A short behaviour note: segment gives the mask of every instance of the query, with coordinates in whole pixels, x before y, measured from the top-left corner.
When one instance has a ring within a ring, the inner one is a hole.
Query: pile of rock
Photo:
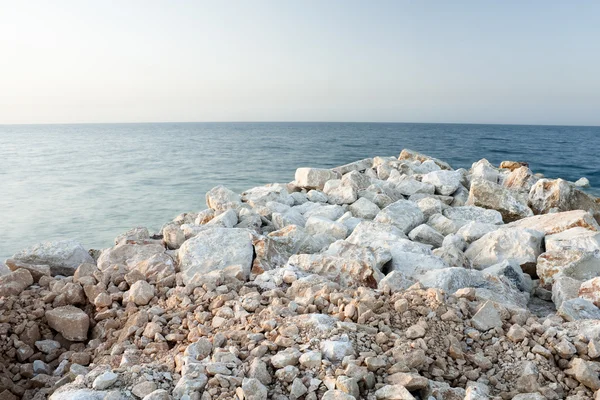
[[[331,169],[299,168],[293,183],[265,185],[237,194],[220,185],[206,194],[207,210],[179,215],[156,235],[137,227],[116,238],[114,247],[88,252],[75,241],[46,243],[21,251],[5,262],[8,272],[0,277],[0,399],[240,399],[377,399],[460,399],[600,399],[600,202],[571,183],[535,175],[525,163],[503,162],[498,169],[485,160],[476,161],[470,170],[453,170],[446,162],[404,149],[399,157],[374,157]]]

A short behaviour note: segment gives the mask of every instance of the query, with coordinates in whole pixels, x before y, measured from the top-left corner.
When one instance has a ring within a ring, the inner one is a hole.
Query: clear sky
[[[29,1],[0,0],[0,123],[137,122],[170,121],[372,121],[506,123],[600,125],[600,1],[449,1],[247,0],[175,1],[130,0],[122,1],[53,0]]]

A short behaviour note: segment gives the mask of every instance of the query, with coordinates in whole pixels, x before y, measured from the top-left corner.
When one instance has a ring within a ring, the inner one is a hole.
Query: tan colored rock
[[[589,388],[594,391],[600,389],[600,381],[599,377],[600,371],[600,363],[591,361],[587,361],[580,358],[576,358],[571,361],[569,369],[565,370],[566,374],[573,376],[578,381]]]
[[[533,211],[527,206],[527,196],[523,193],[511,190],[496,183],[481,179],[476,179],[471,184],[467,205],[472,205],[495,210],[501,213],[504,222],[509,222],[531,216],[533,216]]]
[[[600,254],[590,253],[577,250],[566,250],[557,252],[552,251],[543,253],[538,257],[536,269],[542,286],[550,289],[556,278],[560,276],[566,276],[581,281],[585,281],[600,275]]]
[[[600,277],[596,277],[582,283],[579,289],[579,297],[589,300],[593,303],[598,307],[600,307]]]
[[[528,163],[524,162],[512,161],[502,161],[500,165],[501,170],[502,169],[507,169],[511,171],[513,171],[519,168],[524,167],[528,167]]]
[[[38,282],[42,276],[51,276],[51,270],[48,265],[38,264],[30,264],[10,259],[5,260],[6,265],[11,271],[15,271],[21,268],[28,270],[31,274],[34,282]]]
[[[543,232],[547,235],[549,235],[565,231],[571,228],[578,227],[582,227],[594,231],[600,231],[600,226],[590,213],[580,210],[568,211],[530,217],[519,220],[506,225],[507,228],[524,228],[531,229]]]
[[[30,272],[26,269],[21,268],[17,270],[6,275],[0,276],[0,297],[16,296],[20,294],[23,290],[32,285],[34,281],[32,276]]]
[[[45,312],[46,318],[50,327],[63,335],[67,340],[74,341],[87,341],[89,325],[89,317],[85,312],[78,308],[71,306],[63,306]]]
[[[600,232],[587,229],[583,227],[575,227],[559,233],[545,236],[545,243],[546,251],[559,251],[575,249],[592,252],[600,249]]]
[[[521,166],[521,167],[514,169],[506,178],[502,184],[509,189],[523,191],[528,193],[532,187],[538,179],[534,176],[532,171],[526,166]]]
[[[452,169],[449,164],[441,160],[422,154],[412,150],[407,149],[403,149],[398,158],[398,160],[414,161],[418,161],[422,163],[428,161],[432,161],[442,169],[445,170],[450,170]]]
[[[588,211],[595,218],[597,222],[600,222],[600,203],[598,199],[580,190],[566,181],[562,179],[551,180],[547,179],[541,179],[532,187],[529,196],[529,202],[531,207],[536,214],[544,214],[557,211],[581,210]]]

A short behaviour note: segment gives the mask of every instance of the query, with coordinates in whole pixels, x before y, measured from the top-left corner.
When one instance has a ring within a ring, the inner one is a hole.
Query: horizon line
[[[588,127],[595,128],[600,127],[600,125],[557,124],[543,123],[545,124],[528,123],[468,122],[422,122],[400,121],[321,121],[317,120],[313,121],[275,120],[253,120],[249,121],[239,120],[233,120],[229,121],[223,120],[217,120],[215,121],[159,121],[117,122],[53,122],[47,123],[43,122],[39,123],[0,123],[0,126],[28,126],[69,125],[115,125],[170,124],[261,124],[274,124],[281,123],[304,124],[313,124],[317,123],[328,124],[410,124],[437,125],[486,125],[509,126],[536,126],[559,127]]]

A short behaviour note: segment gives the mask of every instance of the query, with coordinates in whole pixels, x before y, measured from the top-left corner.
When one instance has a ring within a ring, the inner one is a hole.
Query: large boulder
[[[521,265],[525,272],[530,272],[532,267],[535,266],[538,257],[541,253],[541,245],[543,237],[543,233],[529,229],[501,229],[494,231],[488,233],[470,245],[464,253],[472,262],[474,268],[481,269],[491,266],[505,260]]]
[[[238,207],[241,203],[241,197],[240,195],[221,185],[220,185],[213,188],[206,193],[206,202],[208,207],[212,209],[217,211],[221,211],[225,210],[229,208],[234,208]]]
[[[0,276],[0,297],[16,296],[20,294],[23,290],[32,285],[34,281],[32,275],[27,269],[21,268],[6,275]]]
[[[584,298],[594,303],[597,307],[600,306],[600,277],[596,277],[582,283],[579,288],[578,293],[579,297]]]
[[[294,200],[290,195],[286,186],[282,184],[270,184],[265,186],[255,187],[242,193],[242,201],[247,203],[252,207],[263,206],[272,201],[292,206],[294,205]]]
[[[499,225],[503,224],[502,215],[497,210],[490,210],[476,206],[465,206],[451,207],[444,210],[443,215],[454,221],[460,226],[464,225],[472,221],[491,224]]]
[[[559,233],[545,236],[545,243],[546,251],[559,251],[571,249],[577,249],[590,252],[600,250],[600,232],[591,230],[581,227],[575,227]]]
[[[154,256],[165,252],[165,247],[161,244],[132,244],[122,243],[110,248],[103,250],[97,261],[98,268],[101,270],[105,270],[115,265],[123,265],[129,270],[133,269],[137,264]]]
[[[435,187],[431,184],[419,181],[409,176],[402,175],[397,175],[392,177],[387,181],[395,184],[394,189],[397,193],[395,197],[399,198],[398,194],[405,196],[411,196],[417,194],[435,194]]]
[[[576,227],[582,227],[594,231],[600,231],[600,226],[590,213],[582,210],[568,211],[530,217],[526,218],[507,224],[506,228],[525,228],[540,231],[547,235],[558,233]]]
[[[212,228],[201,232],[193,238],[185,242],[178,251],[180,269],[182,273],[184,283],[188,284],[196,282],[206,273],[216,270],[221,270],[230,266],[240,266],[244,272],[245,276],[249,276],[253,258],[252,234],[248,230],[236,228]]]
[[[46,311],[45,316],[50,327],[60,333],[61,333],[64,338],[71,341],[86,341],[89,327],[89,317],[85,312],[78,308],[69,305],[56,308]]]
[[[409,232],[417,226],[425,222],[425,217],[423,213],[415,203],[407,200],[399,200],[382,209],[376,217],[374,221],[380,223],[393,225],[402,230],[405,234]]]
[[[368,158],[360,160],[354,162],[337,167],[331,169],[341,175],[343,175],[352,171],[364,171],[372,167],[373,163],[373,158]]]
[[[444,195],[448,196],[454,193],[461,185],[462,175],[459,171],[454,171],[442,170],[440,171],[435,171],[425,174],[422,178],[422,182],[432,184],[435,188],[437,194]]]
[[[95,263],[94,260],[81,244],[74,240],[63,240],[54,242],[43,242],[21,251],[12,256],[12,260],[23,262],[29,264],[36,264],[49,265],[52,275],[59,275],[72,276],[79,265],[86,263]]]
[[[500,175],[498,169],[493,166],[487,159],[482,159],[472,164],[470,171],[472,180],[485,180],[494,183],[498,183]]]
[[[541,285],[547,288],[551,288],[554,282],[558,277],[563,276],[569,277],[581,281],[585,281],[600,275],[600,253],[596,252],[592,253],[574,249],[569,250],[551,251],[543,253],[538,257],[536,269],[540,280]]]
[[[326,182],[333,179],[338,179],[342,176],[338,172],[331,170],[327,169],[309,168],[297,168],[295,175],[295,184],[296,186],[308,189],[318,189],[322,190]]]
[[[506,178],[503,183],[504,186],[510,189],[522,191],[529,193],[530,189],[535,183],[538,179],[534,176],[532,171],[526,166],[521,166],[511,171]]]
[[[547,179],[541,179],[532,186],[529,195],[529,202],[531,207],[536,214],[544,214],[558,211],[581,210],[588,211],[600,223],[600,203],[598,199],[580,190],[566,181],[562,179],[551,180]]]
[[[527,195],[523,193],[509,189],[496,183],[481,179],[472,181],[467,204],[482,207],[488,209],[497,210],[501,214],[504,221],[509,222],[523,218],[533,216],[533,211],[527,206]]]

